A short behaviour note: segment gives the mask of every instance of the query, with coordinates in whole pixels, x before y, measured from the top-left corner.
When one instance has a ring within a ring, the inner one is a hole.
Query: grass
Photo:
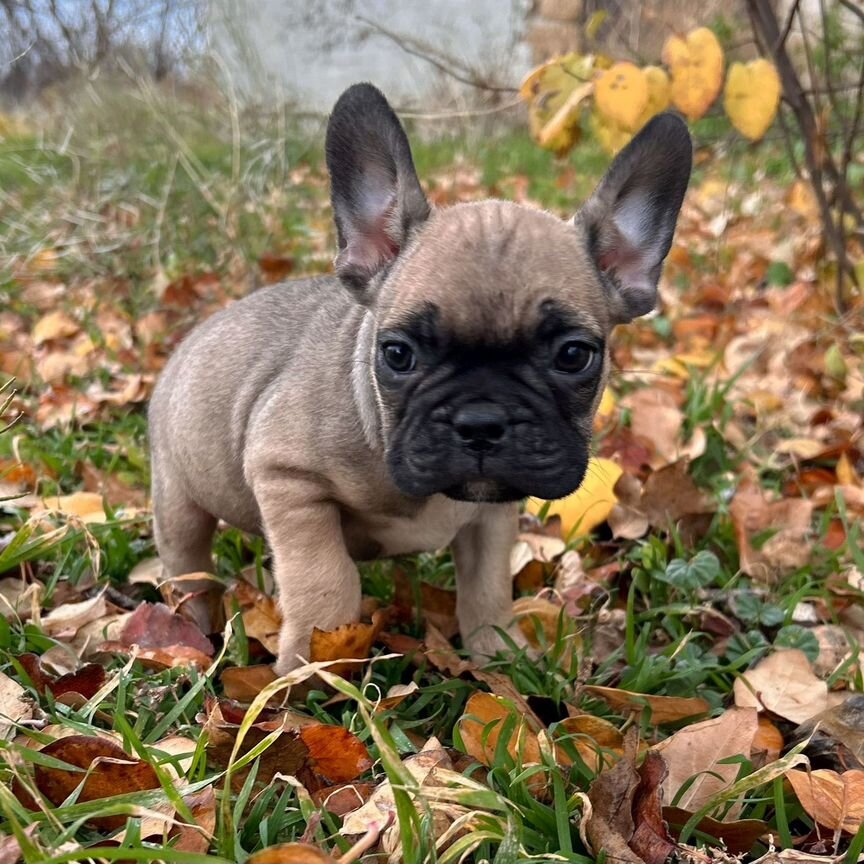
[[[654,531],[641,541],[612,541],[601,534],[581,552],[619,560],[622,568],[603,599],[574,623],[562,620],[538,659],[516,650],[489,667],[506,675],[570,757],[566,765],[545,750],[538,765],[527,766],[506,745],[519,719],[514,711],[503,722],[499,745],[489,769],[466,763],[416,811],[409,795],[419,784],[402,762],[432,736],[460,752],[467,749],[458,725],[479,682],[439,672],[431,662],[396,656],[366,664],[353,684],[326,672],[296,709],[317,721],[350,729],[369,748],[374,764],[363,780],[392,783],[405,862],[546,860],[592,862],[578,828],[587,790],[598,771],[582,758],[565,720],[579,710],[626,728],[635,721],[585,692],[585,684],[607,685],[654,696],[702,696],[719,715],[739,674],[775,648],[795,646],[814,658],[818,647],[812,633],[792,620],[800,602],[833,603],[825,578],[839,571],[860,540],[860,526],[838,505],[828,509],[817,527],[823,537],[833,519],[842,521],[848,542],[835,550],[819,549],[808,563],[768,590],[742,574],[728,507],[742,458],[723,432],[734,415],[730,384],[694,371],[685,387],[685,432],[710,426],[705,453],[692,464],[692,477],[721,505],[700,542],[690,546],[674,531]],[[292,258],[295,274],[326,270],[333,248],[317,123],[304,129],[277,115],[246,115],[237,133],[230,103],[190,110],[152,91],[103,88],[78,101],[68,116],[27,137],[0,142],[0,274],[0,300],[25,331],[45,312],[27,299],[25,272],[66,283],[69,295],[59,302],[99,339],[99,312],[109,306],[134,322],[161,308],[159,288],[185,275],[214,272],[224,296],[240,295],[262,280],[257,262],[266,252]],[[241,621],[236,620],[210,669],[154,669],[119,657],[105,658],[107,683],[85,704],[67,704],[36,687],[19,660],[27,652],[43,655],[63,642],[13,615],[0,619],[0,666],[38,706],[38,722],[20,725],[15,739],[1,743],[0,829],[17,837],[25,864],[95,861],[244,862],[263,848],[303,838],[345,855],[352,844],[338,833],[340,818],[315,803],[302,785],[281,775],[256,780],[264,751],[278,743],[279,733],[268,736],[255,759],[235,751],[226,765],[213,764],[201,727],[209,702],[222,694],[221,669],[256,662]],[[155,554],[147,513],[128,518],[118,509],[101,525],[57,518],[53,533],[39,529],[9,500],[3,504],[0,573],[22,573],[45,587],[41,604],[49,607],[71,587],[86,591],[106,582],[133,599],[159,599],[154,588],[126,584],[132,567]],[[516,126],[498,134],[424,140],[415,148],[418,168],[434,192],[457,199],[464,193],[520,194],[558,212],[573,211],[609,161],[589,139],[565,162],[556,162]],[[140,404],[101,407],[95,417],[46,430],[32,419],[41,388],[35,375],[18,397],[28,416],[0,437],[0,456],[34,467],[42,496],[78,491],[84,463],[138,491],[147,487],[146,426]],[[157,770],[160,789],[83,802],[76,791],[58,807],[43,800],[34,777],[37,766],[60,768],[37,749],[54,723],[79,734],[112,731],[124,748]],[[172,803],[190,820],[167,770],[172,765],[186,783],[185,794],[212,787],[216,790],[214,837],[207,852],[183,852],[140,838],[140,809]],[[742,756],[737,766],[743,818],[764,819],[786,844],[814,826],[789,789]],[[739,148],[738,158],[706,163],[696,181],[713,171],[733,182],[751,182],[758,168],[777,182],[790,178],[782,150]],[[230,529],[216,542],[217,576],[228,581],[243,567],[267,568],[262,541]],[[591,626],[603,609],[626,610],[626,625],[621,643],[594,666]],[[416,579],[452,588],[452,564],[447,555],[426,555],[398,563]],[[103,365],[67,383],[76,392],[122,368],[140,372],[142,358],[105,347]],[[392,600],[392,562],[363,567],[363,592],[385,604]],[[717,637],[700,626],[700,611],[710,607],[738,619],[741,629],[717,651]],[[435,850],[436,817],[445,812],[467,827],[447,849]],[[182,762],[159,749],[169,734],[197,742],[190,758]],[[379,695],[414,681],[419,689],[394,707],[376,711]],[[92,819],[114,813],[129,816],[124,837],[92,827]],[[637,717],[644,740],[660,740],[676,726],[652,724],[646,711]],[[860,664],[851,661],[831,682],[864,689]],[[202,311],[198,302],[180,311],[171,326],[183,331]],[[246,729],[266,707],[266,689],[245,715]],[[646,323],[672,346],[668,321]],[[246,761],[253,769],[243,782],[231,784]],[[562,662],[576,638],[577,663]],[[423,635],[416,622],[405,623],[406,635]],[[22,790],[36,800],[35,815],[22,800]],[[705,122],[705,138],[717,134],[717,121]],[[754,857],[768,848],[762,839],[750,850]]]

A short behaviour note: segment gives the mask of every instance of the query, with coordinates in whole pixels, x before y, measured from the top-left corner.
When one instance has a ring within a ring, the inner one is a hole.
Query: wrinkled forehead
[[[498,201],[459,205],[435,212],[423,228],[419,239],[388,281],[379,326],[400,328],[409,320],[418,326],[442,330],[455,339],[474,342],[506,343],[542,335],[544,329],[582,329],[586,334],[603,340],[610,326],[605,292],[587,250],[587,242],[582,228],[543,212]]]

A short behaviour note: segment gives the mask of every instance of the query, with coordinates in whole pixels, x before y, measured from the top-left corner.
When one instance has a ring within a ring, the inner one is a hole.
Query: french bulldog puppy
[[[384,96],[370,84],[357,84],[340,96],[329,121],[325,145],[338,243],[334,275],[295,280],[256,291],[200,324],[177,349],[161,376],[149,407],[155,537],[168,576],[212,570],[211,541],[218,519],[265,536],[272,551],[282,617],[277,671],[284,674],[308,657],[312,627],[331,629],[358,619],[362,594],[355,561],[451,547],[457,571],[457,614],[463,640],[475,657],[494,654],[511,616],[510,550],[517,531],[518,500],[530,495],[553,500],[575,491],[586,472],[593,418],[609,370],[608,336],[615,325],[651,311],[691,169],[692,144],[685,123],[669,113],[654,118],[615,159],[604,179],[574,218],[565,221],[537,209],[497,200],[433,209],[423,194],[405,132]]]

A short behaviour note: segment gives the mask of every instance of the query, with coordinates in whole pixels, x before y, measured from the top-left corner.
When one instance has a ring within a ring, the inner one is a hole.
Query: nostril
[[[457,412],[453,419],[453,426],[460,439],[471,447],[480,449],[499,443],[505,436],[507,428],[507,420],[506,415],[502,409],[494,405],[470,405],[464,407]]]

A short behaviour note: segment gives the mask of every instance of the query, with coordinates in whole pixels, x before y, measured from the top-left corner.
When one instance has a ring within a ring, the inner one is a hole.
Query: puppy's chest
[[[386,513],[364,513],[348,512],[343,515],[343,529],[349,553],[358,561],[440,549],[448,545],[462,527],[472,521],[476,517],[480,504],[454,501],[443,496],[433,496],[417,508],[407,507],[401,512]]]

